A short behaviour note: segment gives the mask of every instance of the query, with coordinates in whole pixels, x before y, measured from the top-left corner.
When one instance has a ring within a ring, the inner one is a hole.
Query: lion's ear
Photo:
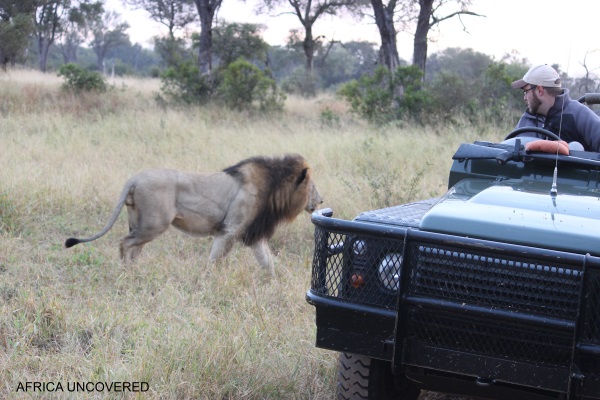
[[[300,185],[307,177],[308,172],[308,168],[304,168],[301,172],[296,181],[296,185]]]

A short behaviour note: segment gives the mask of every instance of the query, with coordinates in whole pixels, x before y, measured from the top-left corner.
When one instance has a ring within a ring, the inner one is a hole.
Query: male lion
[[[311,171],[302,155],[293,154],[278,158],[252,157],[216,173],[191,173],[166,169],[149,170],[138,173],[128,180],[107,225],[98,233],[88,238],[68,238],[64,244],[68,248],[80,243],[93,241],[107,233],[116,221],[124,204],[128,208],[129,233],[120,242],[120,258],[126,263],[133,261],[139,256],[144,245],[166,231],[171,225],[192,236],[215,236],[210,253],[210,262],[218,261],[228,253],[236,238],[251,247],[259,264],[274,275],[274,265],[267,242],[272,236],[279,223],[292,221],[303,209],[311,213],[323,201],[311,177]]]

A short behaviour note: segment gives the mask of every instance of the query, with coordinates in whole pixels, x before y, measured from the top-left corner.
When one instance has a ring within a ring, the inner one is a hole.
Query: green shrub
[[[373,75],[365,75],[342,86],[339,93],[349,104],[352,112],[367,120],[372,123],[381,124],[396,119],[398,116],[397,110],[394,105],[394,85],[390,71],[386,68],[380,66],[374,71]]]
[[[373,75],[364,75],[357,80],[352,81],[342,86],[339,93],[350,105],[351,111],[372,123],[381,124],[408,118],[420,120],[424,111],[431,107],[432,100],[428,92],[423,89],[421,81],[423,75],[421,70],[415,66],[400,67],[392,74],[387,68],[380,66],[374,71]]]
[[[339,127],[340,125],[340,117],[333,111],[328,107],[325,108],[325,109],[321,111],[320,116],[320,118],[321,126],[326,127]]]
[[[102,75],[97,72],[87,70],[73,63],[69,63],[61,66],[58,73],[58,76],[63,76],[66,80],[63,86],[65,89],[77,92],[88,91],[105,92],[107,89],[107,85]]]
[[[199,68],[190,60],[181,62],[176,65],[169,67],[161,76],[162,85],[161,90],[162,92],[176,101],[188,104],[203,104],[208,102],[213,91],[213,83],[209,76],[200,75]]]
[[[237,110],[242,110],[257,109],[264,112],[279,111],[283,109],[285,99],[285,95],[278,90],[275,81],[269,77],[257,67],[241,57],[227,66],[222,72],[222,80],[217,89],[219,96],[228,107]]]

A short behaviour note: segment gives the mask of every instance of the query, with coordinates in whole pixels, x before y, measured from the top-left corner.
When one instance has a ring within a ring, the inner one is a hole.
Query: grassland
[[[351,218],[362,211],[444,193],[448,168],[457,143],[478,139],[499,140],[508,129],[456,121],[436,127],[405,125],[374,128],[352,118],[332,95],[312,99],[289,98],[283,115],[263,117],[212,107],[179,108],[159,106],[153,98],[160,85],[157,81],[128,79],[111,82],[115,88],[105,95],[76,96],[61,91],[59,78],[26,71],[8,71],[0,75],[0,398],[17,398],[286,399],[330,399],[334,397],[336,354],[314,348],[314,310],[303,299],[309,285],[312,250],[312,229],[308,213],[278,231],[271,242],[278,277],[268,283],[248,250],[238,245],[219,269],[204,268],[210,239],[189,238],[173,230],[146,246],[139,263],[126,267],[118,261],[118,241],[127,231],[124,212],[110,234],[90,244],[63,249],[65,238],[90,234],[104,226],[125,180],[141,168],[166,167],[197,171],[217,171],[251,155],[278,155],[289,152],[302,153],[310,162],[322,196],[338,217]],[[76,382],[148,382],[147,393],[67,392],[67,385]],[[65,392],[16,391],[27,382],[62,384]],[[421,396],[433,400],[433,393]]]

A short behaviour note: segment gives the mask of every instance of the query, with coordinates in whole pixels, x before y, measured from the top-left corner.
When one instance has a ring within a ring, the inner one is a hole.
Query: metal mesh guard
[[[542,315],[574,319],[577,312],[581,279],[581,271],[565,265],[544,265],[532,260],[516,259],[503,254],[502,257],[484,252],[466,252],[446,247],[429,245],[425,243],[412,243],[410,293],[482,306],[489,306],[510,311],[530,312]]]
[[[410,284],[408,294],[509,310],[570,319],[576,318],[579,290],[581,282],[581,271],[570,266],[557,264],[547,265],[531,260],[514,258],[504,254],[500,256],[482,251],[465,250],[424,243],[410,242]],[[395,308],[399,284],[391,281],[391,275],[400,280],[401,259],[388,257],[391,253],[401,255],[404,244],[401,239],[396,240],[329,232],[323,228],[315,227],[315,250],[313,264],[312,289],[314,293],[384,308]],[[386,256],[393,261],[392,272],[388,271],[387,278],[382,277],[378,267]],[[362,282],[356,282],[356,275],[361,275]]]
[[[493,357],[499,357],[526,362],[560,366],[569,365],[572,348],[572,334],[564,332],[534,329],[506,321],[480,320],[470,320],[450,314],[443,314],[435,312],[423,311],[411,313],[409,317],[408,332],[409,336],[425,344]]]
[[[313,262],[312,291],[318,294],[342,299],[355,303],[360,303],[390,309],[396,308],[401,260],[396,257],[389,260],[389,271],[382,282],[377,267],[387,254],[401,254],[403,244],[403,240],[391,240],[357,235],[355,236],[329,232],[317,227],[315,231],[315,242],[316,248]]]

